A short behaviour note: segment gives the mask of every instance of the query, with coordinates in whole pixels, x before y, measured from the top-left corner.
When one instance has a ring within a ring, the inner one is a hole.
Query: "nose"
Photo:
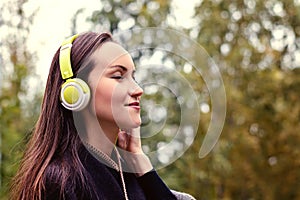
[[[129,95],[134,98],[138,99],[142,96],[143,92],[143,90],[137,83],[133,84],[136,86],[134,87],[132,87],[129,91]]]

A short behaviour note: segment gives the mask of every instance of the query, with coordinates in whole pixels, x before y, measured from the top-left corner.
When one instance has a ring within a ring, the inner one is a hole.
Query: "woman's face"
[[[138,127],[141,123],[140,112],[140,98],[143,93],[143,91],[136,82],[134,78],[135,67],[132,59],[128,52],[119,45],[112,42],[106,42],[94,53],[93,58],[95,61],[95,67],[91,72],[89,79],[89,84],[90,84],[93,96],[91,105],[94,106],[94,111],[100,124],[104,124],[125,129]]]

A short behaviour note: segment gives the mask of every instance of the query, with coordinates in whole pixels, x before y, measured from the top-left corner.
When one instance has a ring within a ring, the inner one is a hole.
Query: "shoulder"
[[[80,199],[87,199],[84,197],[90,196],[91,193],[89,187],[87,187],[89,181],[85,178],[84,173],[81,169],[76,168],[69,163],[64,161],[58,160],[53,160],[46,168],[43,177],[44,186],[43,195],[44,199],[75,199],[73,200]]]

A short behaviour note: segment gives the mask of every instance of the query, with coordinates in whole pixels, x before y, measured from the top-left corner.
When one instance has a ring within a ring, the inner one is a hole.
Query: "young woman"
[[[179,194],[169,189],[159,177],[153,168],[147,156],[143,153],[139,136],[139,127],[141,123],[139,102],[143,91],[134,80],[135,66],[128,52],[112,40],[111,34],[105,33],[99,34],[90,32],[71,37],[63,43],[54,56],[49,73],[41,109],[41,114],[29,142],[18,172],[13,182],[11,190],[11,199],[15,200],[56,199],[91,199],[95,200],[110,199],[114,200],[125,199],[136,200],[149,199],[153,200],[166,199],[176,199]]]

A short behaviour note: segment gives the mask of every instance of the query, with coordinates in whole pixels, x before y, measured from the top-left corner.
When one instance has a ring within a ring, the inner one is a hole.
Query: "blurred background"
[[[199,98],[201,116],[195,138],[185,153],[174,162],[158,171],[166,183],[173,189],[189,193],[201,200],[216,199],[246,199],[287,200],[300,199],[300,59],[300,0],[199,0],[190,1],[176,0],[134,1],[130,0],[70,1],[7,0],[0,3],[0,167],[0,199],[7,199],[9,183],[16,171],[27,141],[38,117],[44,87],[52,56],[64,38],[78,32],[87,31],[108,31],[115,33],[136,28],[155,27],[168,28],[182,32],[202,46],[218,66],[223,79],[226,92],[227,109],[225,124],[217,144],[207,156],[201,159],[197,155],[210,122],[211,112],[211,104],[206,86],[201,77],[188,66],[175,58],[171,61],[188,81],[198,83],[192,88],[202,98]],[[179,126],[180,120],[180,108],[172,98],[153,90],[145,94],[145,106],[158,102],[162,102],[171,107],[158,110],[166,119],[158,119],[155,123],[161,124],[161,120],[170,127]],[[143,146],[149,151],[158,144],[150,138]],[[165,133],[156,136],[159,140],[167,140],[174,135]],[[160,59],[169,61],[171,56],[163,53]],[[151,57],[155,52],[151,51],[142,53]],[[142,55],[138,54],[134,58],[137,62]],[[147,114],[142,119],[147,122]],[[156,162],[164,162],[165,158]],[[161,80],[165,77],[156,76]]]

